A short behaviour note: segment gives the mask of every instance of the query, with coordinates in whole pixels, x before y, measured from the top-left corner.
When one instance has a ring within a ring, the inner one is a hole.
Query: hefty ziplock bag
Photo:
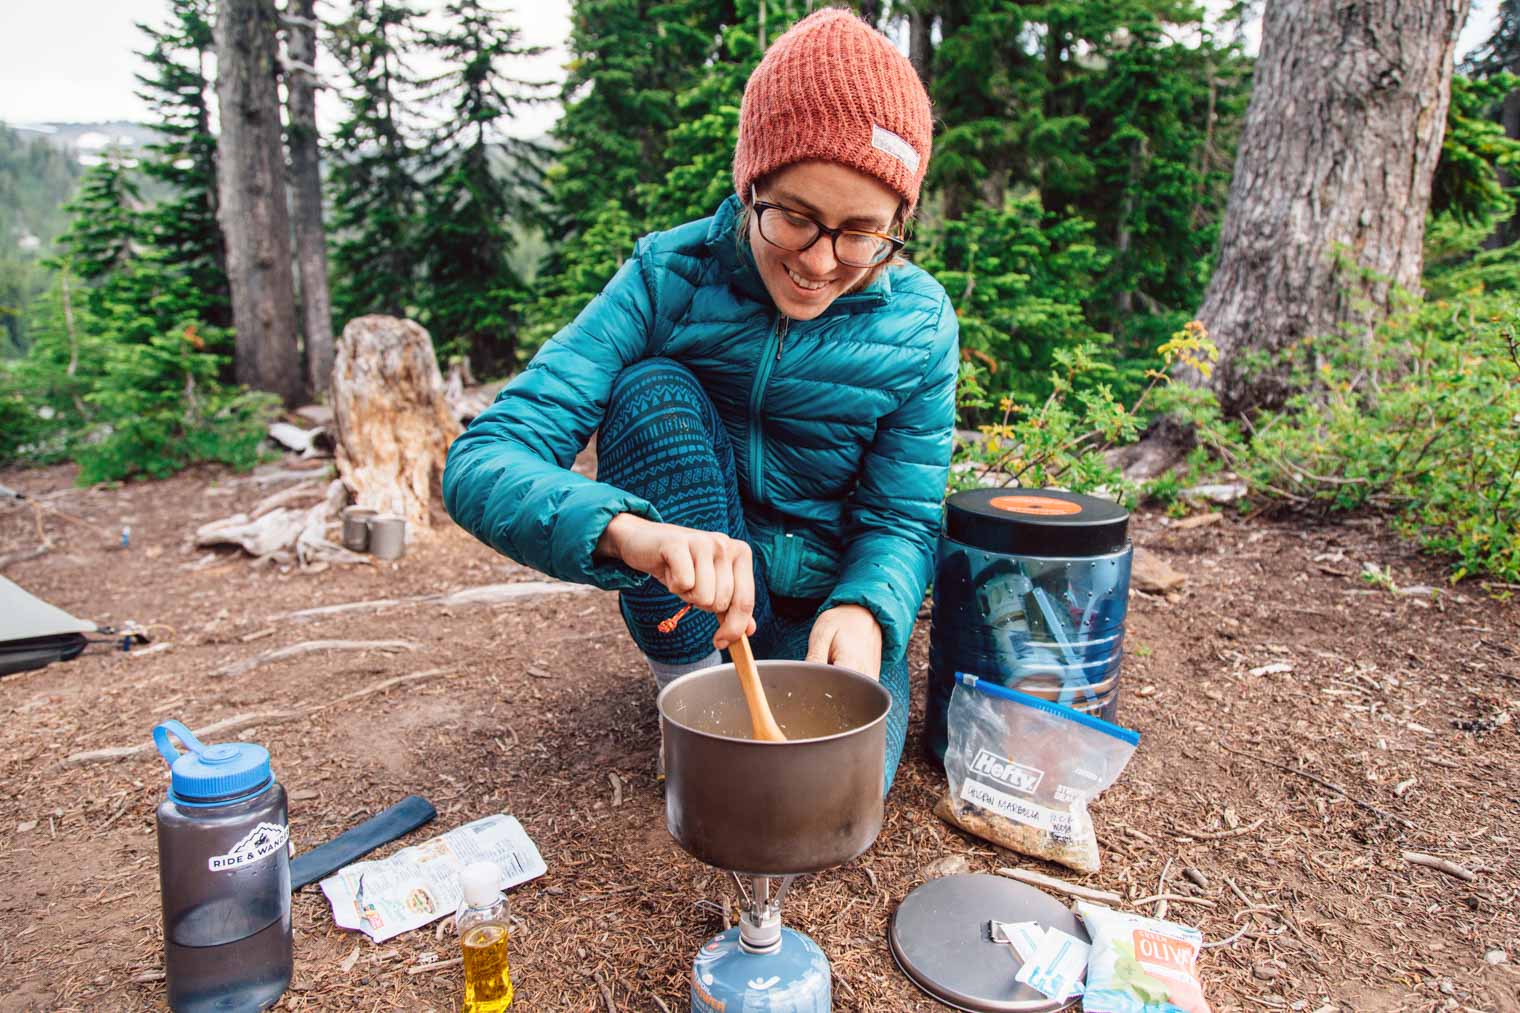
[[[1075,905],[1092,942],[1082,1006],[1084,1013],[1211,1013],[1195,966],[1203,938],[1196,929],[1174,923],[1117,911],[1081,900]]]
[[[1119,776],[1139,743],[1139,734],[1099,718],[958,672],[948,711],[949,742],[945,760],[949,794],[934,809],[942,819],[988,841],[1017,852],[1055,862],[1085,874],[1099,870],[1099,851],[1087,804]]]

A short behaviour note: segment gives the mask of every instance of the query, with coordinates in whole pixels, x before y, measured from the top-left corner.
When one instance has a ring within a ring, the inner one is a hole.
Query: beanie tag
[[[906,140],[897,134],[873,123],[872,130],[872,146],[903,163],[911,173],[916,173],[920,162],[920,156]]]

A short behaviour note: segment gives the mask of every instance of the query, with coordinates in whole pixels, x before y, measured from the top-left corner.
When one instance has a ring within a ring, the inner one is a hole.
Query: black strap
[[[298,855],[290,864],[291,886],[292,892],[324,878],[381,846],[431,821],[436,816],[436,809],[425,799],[416,795],[411,795],[377,815],[346,831],[333,840]]]

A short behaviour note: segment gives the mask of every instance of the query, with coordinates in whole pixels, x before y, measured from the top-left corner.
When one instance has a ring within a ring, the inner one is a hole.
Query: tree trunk
[[[1424,224],[1444,132],[1456,36],[1467,14],[1469,0],[1269,0],[1265,9],[1261,48],[1228,200],[1216,266],[1198,315],[1222,352],[1214,386],[1227,413],[1281,405],[1291,390],[1285,353],[1303,338],[1330,334],[1348,326],[1366,336],[1387,315],[1393,286],[1417,289],[1421,272]],[[1274,357],[1271,364],[1255,370],[1247,363],[1264,355]]]
[[[932,35],[933,15],[920,8],[926,5],[914,4],[909,9],[909,58],[911,64],[917,72],[926,90],[930,88],[932,81],[932,66],[934,47]]]
[[[346,323],[337,345],[331,392],[338,438],[336,456],[339,474],[357,505],[406,516],[409,534],[429,528],[433,489],[439,485],[449,445],[461,428],[447,401],[431,338],[418,323],[372,314]]]
[[[329,388],[334,358],[331,309],[328,287],[315,100],[318,83],[315,70],[317,27],[313,0],[289,0],[287,7],[287,78],[288,140],[291,176],[291,196],[304,342],[307,384],[312,394],[324,392]]]
[[[276,17],[271,0],[224,0],[219,4],[215,32],[218,66],[217,89],[221,127],[218,143],[219,218],[227,243],[227,264],[235,331],[235,377],[241,383],[277,394],[292,406],[304,397],[296,325],[285,178],[276,79]]]

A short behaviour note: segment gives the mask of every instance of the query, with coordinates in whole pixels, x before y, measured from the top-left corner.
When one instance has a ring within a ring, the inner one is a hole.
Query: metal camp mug
[[[349,506],[342,511],[342,542],[345,548],[357,552],[366,552],[369,547],[369,531],[368,522],[378,514],[376,510],[358,506]]]

